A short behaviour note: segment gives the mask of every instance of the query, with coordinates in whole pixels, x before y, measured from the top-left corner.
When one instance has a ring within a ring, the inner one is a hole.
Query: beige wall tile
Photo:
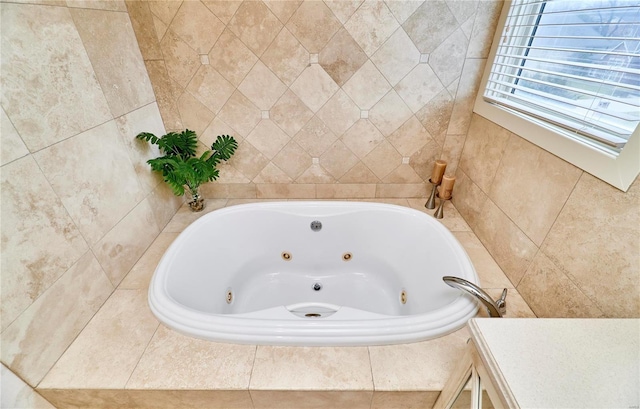
[[[345,24],[345,27],[368,56],[372,56],[380,47],[396,30],[399,26],[398,22],[383,1],[369,0],[365,0]]]
[[[463,328],[451,334],[432,340],[407,344],[388,346],[369,346],[369,352],[376,394],[379,391],[441,391],[449,374],[457,363],[464,350],[469,334],[467,329]],[[420,361],[420,365],[415,364]]]
[[[117,289],[130,290],[147,290],[152,276],[161,258],[170,245],[177,237],[179,233],[172,233],[164,232],[159,234],[152,244],[150,245],[139,260],[134,265],[126,276],[121,282]],[[211,199],[207,201],[206,210],[211,210],[215,209]],[[224,199],[221,201],[226,204],[226,200]]]
[[[385,177],[382,179],[383,183],[401,184],[412,183],[422,183],[423,181],[422,177],[418,175],[412,167],[408,164],[401,164]]]
[[[419,64],[410,72],[396,85],[395,89],[409,107],[415,113],[424,107],[428,102],[439,94],[445,88],[428,64]]]
[[[427,195],[425,184],[419,183],[421,184],[378,184],[377,186],[376,197],[381,198],[407,198],[426,197]]]
[[[149,309],[147,290],[116,290],[106,303],[96,314],[79,336],[56,363],[39,385],[40,388],[101,389],[123,389],[159,324]]]
[[[256,185],[256,197],[262,199],[267,199],[271,198],[280,199],[291,199],[295,198],[304,199],[312,199],[316,197],[316,186],[313,184],[301,184],[298,183],[294,184],[262,184]]]
[[[242,0],[203,0],[202,3],[221,20],[224,24],[228,24],[231,19],[235,13],[242,3]]]
[[[296,135],[294,139],[307,153],[313,157],[319,157],[336,141],[337,137],[326,124],[317,117],[313,117]]]
[[[453,205],[450,200],[444,203],[443,208],[443,218],[438,220],[452,232],[471,232],[471,229],[464,219]],[[426,202],[425,198],[409,198],[407,200],[409,206],[433,216],[436,211],[435,209],[427,209],[425,206]],[[427,193],[431,193],[429,189]],[[430,189],[429,185],[426,186]]]
[[[211,409],[253,409],[249,391],[223,391],[201,390],[113,390],[91,389],[80,390],[56,389],[39,389],[39,391],[60,408],[77,409],[112,409],[116,407],[120,408],[151,409],[200,409],[204,408]]]
[[[581,170],[546,151],[517,136],[512,134],[507,144],[490,191],[489,196],[522,230],[539,247],[553,224],[582,173]],[[540,195],[540,181],[552,181],[544,184],[544,194]]]
[[[248,388],[252,365],[255,355],[256,347],[251,345],[226,344],[202,340],[182,335],[161,325],[156,332],[137,365],[126,385],[126,389],[206,389],[235,390]],[[157,373],[162,373],[166,375],[158,378]]]
[[[337,140],[320,158],[320,165],[332,175],[335,179],[339,179],[357,163],[358,163],[358,159],[341,140]]]
[[[465,62],[465,55],[467,52],[468,40],[460,27],[455,31],[432,52],[429,55],[428,64],[434,71],[443,84],[447,86],[460,76]]]
[[[124,0],[67,0],[66,3],[68,7],[74,8],[90,8],[103,10],[116,11],[128,11]]]
[[[307,50],[311,53],[319,53],[337,31],[340,27],[340,23],[336,18],[328,7],[323,2],[317,1],[303,2],[302,4],[291,17],[286,27],[293,33]]]
[[[88,246],[74,223],[31,156],[27,156],[2,167],[1,178],[2,250],[0,254],[2,266],[2,294],[1,313],[3,330],[52,285],[70,267],[86,252]]]
[[[390,84],[370,60],[369,60],[344,84],[343,89],[352,100],[363,110],[367,110],[374,106],[391,88]]]
[[[440,145],[444,145],[451,115],[454,101],[453,99],[447,90],[443,90],[433,98],[421,109],[416,113],[416,117]],[[458,148],[462,151],[462,145]]]
[[[267,158],[261,153],[249,142],[245,140],[244,142],[240,143],[233,157],[229,160],[229,164],[238,170],[246,177],[250,180],[256,177],[269,162],[269,159]]]
[[[428,143],[433,141],[431,135],[415,116],[411,116],[407,121],[388,137],[389,142],[396,148],[401,155],[406,156],[411,156]]]
[[[313,163],[310,167],[303,172],[296,180],[297,183],[306,184],[313,184],[336,183],[335,178],[328,172],[319,164]]]
[[[457,21],[444,1],[429,1],[424,3],[404,22],[402,26],[413,41],[421,53],[430,53],[436,49],[459,25]],[[424,27],[429,27],[429,30],[425,30]]]
[[[417,174],[423,178],[426,183],[430,179],[435,161],[441,157],[442,148],[432,139],[428,139],[426,144],[421,147],[420,149],[410,156],[409,163],[411,167],[415,170]]]
[[[537,316],[543,318],[600,318],[605,316],[601,310],[546,256],[539,251],[518,285],[517,289]]]
[[[539,249],[511,220],[504,212],[490,200],[486,200],[481,208],[474,230],[477,236],[487,248],[495,260],[501,267],[514,285],[518,285],[524,274]]]
[[[208,54],[216,41],[224,29],[225,25],[200,1],[185,1],[182,5],[172,20],[169,28],[179,36],[192,48],[199,54]]]
[[[640,245],[640,183],[637,178],[626,193],[620,191],[584,172],[541,247],[542,252],[561,270],[609,317],[640,317],[640,295],[637,284],[640,280],[640,260],[638,256]]]
[[[279,168],[271,161],[260,173],[252,182],[257,184],[272,183],[289,183],[293,181],[293,179],[287,175],[284,171]]]
[[[337,136],[341,136],[345,132],[360,119],[361,114],[359,108],[341,88],[335,93],[317,113],[317,115]]]
[[[219,113],[220,118],[230,126],[235,129],[236,129],[243,135],[248,136],[253,129],[258,123],[260,121],[261,115],[260,109],[258,108],[240,92],[236,90]]]
[[[121,141],[115,121],[110,121],[37,153],[35,158],[54,190],[60,198],[79,229],[90,245],[94,244],[140,201],[143,193],[137,179],[135,171],[129,159],[127,149]]]
[[[298,8],[303,1],[301,0],[291,0],[287,1],[275,0],[263,0],[265,4],[278,18],[284,25],[288,20]]]
[[[487,60],[475,59],[466,59],[457,89],[455,100],[448,129],[448,133],[457,135],[466,134],[470,124],[473,112],[472,111],[481,77]]]
[[[306,153],[307,152],[294,141],[290,141],[273,159],[273,163],[285,172],[291,179],[295,179],[303,173],[312,163],[312,157]]]
[[[440,159],[447,161],[447,174],[453,176],[456,172],[458,167],[466,137],[466,135],[455,135],[451,134],[447,135],[445,141]]]
[[[149,5],[151,12],[159,18],[163,22],[168,25],[170,24],[173,18],[182,4],[182,1],[169,1],[156,0],[152,1],[149,1]]]
[[[151,170],[150,166],[145,161],[160,156],[160,151],[155,145],[136,139],[135,136],[142,132],[149,132],[159,136],[165,135],[165,130],[157,103],[152,103],[131,112],[123,116],[116,118],[116,124],[123,144],[128,148],[129,156],[143,191],[148,194],[155,189],[162,180],[161,176]]]
[[[365,198],[375,198],[376,190],[376,185],[371,183],[367,184],[363,183],[354,184],[342,183],[340,184],[326,184],[318,185],[316,188],[317,197],[321,199],[342,199]]]
[[[2,7],[2,21],[11,23],[3,25],[1,43],[2,51],[2,105],[27,147],[33,151],[37,151],[111,119],[111,113],[68,9],[5,3]],[[66,64],[59,64],[62,58]]]
[[[127,11],[141,52],[144,60],[159,60],[163,58],[159,42],[166,31],[166,25],[159,36],[154,18],[161,24],[165,24],[152,15],[148,2],[132,0],[125,1]],[[73,0],[70,2],[75,3]],[[94,3],[92,0],[90,3]]]
[[[261,56],[282,28],[282,24],[263,2],[259,1],[251,1],[242,3],[229,23],[228,28],[250,49],[258,56]]]
[[[324,70],[319,64],[311,64],[303,71],[290,88],[307,106],[311,111],[316,112],[338,91],[339,87],[333,80]]]
[[[233,136],[236,141],[240,144],[245,138],[237,131],[231,127],[218,117],[215,117],[212,121],[202,134],[198,138],[199,140],[204,146],[209,147],[214,143],[218,136],[223,135],[228,135]]]
[[[105,273],[115,287],[117,286],[158,235],[160,231],[155,221],[154,215],[147,199],[139,204],[96,244],[92,248],[95,256],[100,263]]]
[[[191,94],[209,109],[212,113],[218,113],[235,90],[235,87],[229,82],[211,65],[201,65],[200,67],[189,83],[186,89]]]
[[[309,53],[295,37],[285,27],[277,36],[262,56],[261,61],[268,66],[286,85],[291,85],[300,74],[309,64]],[[265,4],[297,4],[294,2],[273,1],[275,2]]]
[[[368,353],[366,347],[292,347],[258,346],[253,367],[250,386],[250,390],[373,390],[373,386]]]
[[[0,108],[0,133],[1,131],[0,140],[0,166],[4,165],[16,159],[26,156],[29,152],[21,138],[5,112],[4,109]]]
[[[272,121],[267,119],[259,122],[253,130],[247,137],[247,141],[249,142],[264,155],[271,160],[289,142],[291,138],[285,133]]]
[[[208,55],[210,64],[214,68],[235,86],[239,85],[258,59],[252,51],[230,30],[226,29],[222,34]],[[224,2],[228,4],[234,2]]]
[[[245,96],[261,110],[269,110],[287,89],[286,85],[280,81],[276,75],[260,61],[258,61],[247,75],[238,88]]]
[[[347,30],[341,28],[331,39],[327,45],[319,52],[319,63],[323,68],[340,87],[367,61],[367,56],[364,52],[351,36]]]
[[[473,232],[456,232],[454,235],[464,248],[472,262],[480,280],[480,284],[482,288],[514,288],[514,286],[509,280],[502,270],[491,256],[490,254]]]
[[[100,10],[78,9],[72,9],[71,13],[96,75],[106,98],[112,114],[115,117],[125,114],[141,106],[154,101],[155,97],[128,15],[124,13],[114,13]]]
[[[470,226],[471,228],[475,228],[481,214],[481,210],[485,202],[488,198],[484,192],[462,171],[459,168],[456,173],[456,182],[455,186],[456,194],[452,196],[452,201],[456,208],[464,218]]]
[[[276,407],[283,409],[320,409],[324,408],[341,409],[369,409],[372,392],[368,391],[260,391],[252,390],[250,392],[255,409],[272,409]]]
[[[373,395],[373,399],[371,403],[371,409],[385,409],[392,408],[415,409],[432,407],[440,393],[440,391],[412,391],[408,392],[400,391],[375,391]],[[390,4],[395,4],[400,2],[391,1]],[[411,3],[420,3],[418,2],[408,2]]]
[[[371,60],[386,78],[393,87],[418,64],[420,60],[420,53],[404,30],[399,27],[392,36],[372,55]],[[408,2],[402,2],[395,1],[386,3],[388,5],[393,4],[410,3]]]
[[[490,190],[504,153],[512,135],[509,131],[478,115],[474,115],[469,129],[462,153],[459,166],[484,192],[488,193]],[[511,177],[508,179],[516,179]]]
[[[180,207],[174,216],[164,229],[162,233],[179,233],[181,232],[192,223],[204,215],[210,212],[224,207],[228,200],[226,199],[206,199],[204,211],[198,212],[193,212],[186,204]],[[217,184],[209,184],[213,186]]]
[[[75,338],[112,292],[113,288],[91,252],[87,253],[44,293],[2,333],[2,361],[30,385],[37,385]]]
[[[536,316],[521,295],[514,289],[509,288],[506,299],[506,312],[502,317],[509,318],[536,318]],[[501,297],[503,289],[499,288],[494,289],[485,289],[488,295],[495,300],[499,299]],[[488,317],[488,314],[485,308],[480,308],[477,316],[484,317]]]
[[[172,191],[166,183],[160,183],[148,196],[150,205],[154,215],[158,228],[162,230],[169,222],[176,212],[184,202],[184,196],[175,196]]]
[[[283,130],[290,136],[295,136],[297,132],[301,130],[304,125],[312,118],[313,114],[306,106],[291,90],[287,90],[269,111],[270,118]]]
[[[184,92],[177,101],[177,107],[182,119],[182,123],[185,128],[195,131],[198,135],[202,134],[216,115],[209,108],[188,92]]]
[[[345,144],[350,149],[361,159],[367,155],[381,143],[385,138],[369,120],[365,119],[360,119],[340,138]]]
[[[417,8],[421,6],[424,0],[407,0],[403,1],[385,0],[386,3],[389,9],[393,14],[396,18],[399,23],[402,24],[415,12]]]
[[[201,64],[200,56],[192,49],[177,35],[172,31],[168,29],[160,44],[164,58],[166,68],[170,77],[174,80],[182,87],[186,87],[190,80],[199,68]]]
[[[1,391],[0,404],[2,408],[23,409],[55,409],[55,407],[2,364],[0,371],[0,375],[3,381],[0,385]]]
[[[412,112],[406,105],[397,93],[393,90],[390,90],[369,112],[369,118],[374,125],[378,128],[383,135],[388,136],[392,134],[412,116]]]
[[[473,27],[473,30],[470,36],[470,42],[467,54],[467,58],[487,58],[495,32],[497,23],[501,13],[504,2],[500,1],[479,1],[477,12]]]
[[[390,143],[385,140],[374,149],[362,160],[372,171],[375,175],[381,179],[385,178],[392,171],[402,164],[402,158],[400,155]]]
[[[326,0],[325,3],[332,11],[339,20],[343,24],[347,22],[348,20],[358,8],[364,0]]]
[[[178,129],[183,128],[182,121],[177,106],[176,99],[173,94],[173,87],[166,67],[164,61],[145,61],[145,65],[152,84],[159,110],[164,124],[167,129]]]
[[[340,179],[340,183],[349,184],[375,184],[380,182],[380,179],[376,177],[370,169],[362,162],[359,162],[354,166]]]

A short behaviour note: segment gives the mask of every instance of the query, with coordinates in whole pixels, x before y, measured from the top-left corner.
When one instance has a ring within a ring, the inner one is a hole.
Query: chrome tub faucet
[[[502,317],[506,312],[506,304],[507,288],[503,289],[501,297],[495,302],[486,292],[476,285],[462,278],[450,276],[443,277],[443,281],[450,286],[461,290],[473,296],[484,305],[487,310],[490,317]]]

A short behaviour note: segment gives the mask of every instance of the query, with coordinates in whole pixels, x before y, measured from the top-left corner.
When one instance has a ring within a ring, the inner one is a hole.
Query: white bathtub
[[[442,281],[443,276],[454,275],[478,284],[478,277],[464,249],[448,230],[432,217],[417,210],[386,204],[354,202],[273,202],[234,206],[214,211],[198,219],[179,236],[163,256],[153,276],[149,290],[149,305],[158,319],[171,328],[188,335],[214,341],[254,344],[316,346],[363,345],[378,345],[413,342],[439,337],[462,327],[478,311],[476,302]],[[314,231],[311,227],[313,221],[321,221],[322,229]]]

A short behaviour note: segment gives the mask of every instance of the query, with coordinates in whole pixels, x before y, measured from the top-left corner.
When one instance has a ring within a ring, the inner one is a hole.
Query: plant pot
[[[191,199],[187,202],[190,208],[193,212],[199,212],[203,210],[205,206],[205,202],[203,198],[197,193],[193,194],[191,194]]]

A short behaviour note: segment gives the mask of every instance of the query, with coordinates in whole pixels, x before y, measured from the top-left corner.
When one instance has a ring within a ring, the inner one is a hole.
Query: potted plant
[[[201,184],[218,179],[219,171],[216,167],[222,161],[227,161],[234,153],[238,145],[235,139],[228,135],[220,135],[211,146],[211,150],[207,150],[199,156],[196,155],[198,140],[195,132],[187,129],[180,133],[170,132],[159,138],[151,133],[143,132],[136,135],[137,139],[144,140],[158,146],[163,156],[156,158],[147,161],[153,170],[160,173],[175,195],[181,196],[188,192],[191,198],[188,204],[193,211],[201,211],[204,207],[204,200],[199,194],[198,190]]]

